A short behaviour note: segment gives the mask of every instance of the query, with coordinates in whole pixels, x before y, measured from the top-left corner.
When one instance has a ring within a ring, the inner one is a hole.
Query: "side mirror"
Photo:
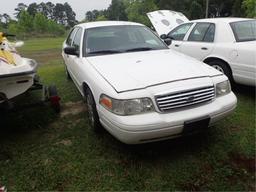
[[[168,39],[164,39],[164,41],[168,46],[172,44],[172,39],[170,38],[166,38]]]
[[[79,54],[75,47],[65,47],[64,49],[64,53],[68,55],[80,56],[79,55]]]
[[[165,34],[163,34],[159,37],[164,40],[168,38],[169,37]]]
[[[164,40],[164,41],[168,46],[172,44],[172,39],[165,34],[163,34],[159,37],[163,40]]]

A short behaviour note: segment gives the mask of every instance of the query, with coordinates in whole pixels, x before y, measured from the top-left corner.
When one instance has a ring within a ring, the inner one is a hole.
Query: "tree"
[[[132,21],[142,23],[148,26],[152,25],[151,24],[146,14],[149,12],[157,10],[158,8],[154,2],[153,0],[144,0],[140,1],[128,1],[126,2],[128,7],[127,6],[126,12],[129,20]]]
[[[39,7],[37,3],[33,3],[29,5],[27,9],[28,13],[32,16],[35,16],[38,11],[38,7]]]
[[[48,25],[47,27],[48,22],[46,17],[41,13],[37,13],[34,18],[33,23],[33,27],[36,32],[43,33],[47,31],[47,29]]]
[[[54,4],[51,2],[47,2],[46,4],[47,14],[47,18],[50,19],[54,19],[54,12],[55,4]]]
[[[232,16],[239,17],[243,17],[245,16],[244,9],[242,5],[243,0],[235,0],[233,5],[232,8]]]
[[[76,16],[75,12],[73,11],[70,5],[66,2],[63,6],[64,6],[64,8],[66,15],[67,19],[67,23],[68,27],[72,27],[77,23]]]
[[[121,20],[126,21],[128,19],[127,16],[125,9],[126,9],[126,8],[123,1],[121,0],[112,0],[112,2],[108,9],[108,19],[111,20]]]
[[[19,3],[17,7],[18,8],[15,8],[16,13],[13,14],[16,15],[16,18],[19,18],[21,13],[26,10],[27,6],[27,5],[23,3]]]
[[[256,1],[254,0],[244,0],[242,4],[242,5],[245,10],[245,14],[246,12],[247,17],[256,18]]]
[[[96,21],[106,21],[108,19],[103,15],[99,15],[96,19]]]
[[[94,18],[93,13],[92,11],[87,11],[85,15],[85,17],[86,21],[90,21],[89,22],[93,21]]]
[[[16,21],[11,21],[8,25],[8,32],[11,34],[19,35],[20,33],[21,32],[19,27]]]
[[[196,1],[194,0],[191,4],[191,6],[189,10],[189,17],[192,21],[192,19],[197,19],[202,18],[204,14],[202,6]]]
[[[58,23],[63,25],[67,27],[71,27],[75,25],[77,23],[76,18],[75,20],[76,15],[69,4],[67,3],[61,4],[59,3],[58,2],[54,8],[53,16],[55,21]]]
[[[57,3],[54,9],[54,19],[56,22],[65,26],[67,25],[66,20],[67,22],[67,16],[65,12],[65,8],[64,8],[63,4]]]
[[[33,17],[26,11],[22,11],[20,14],[18,21],[18,27],[20,32],[28,33],[32,31],[33,29]]]
[[[55,36],[63,35],[65,32],[65,30],[63,26],[59,25],[55,22],[52,20],[48,20],[47,26],[48,32],[54,35]]]

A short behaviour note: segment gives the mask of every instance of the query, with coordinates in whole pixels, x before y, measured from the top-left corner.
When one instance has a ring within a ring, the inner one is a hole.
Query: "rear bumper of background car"
[[[103,107],[99,107],[98,109],[100,120],[103,126],[114,136],[119,140],[127,144],[137,144],[156,141],[168,139],[176,137],[183,135],[184,131],[184,125],[186,122],[193,121],[207,117],[209,117],[209,125],[212,125],[221,119],[232,113],[236,106],[237,101],[236,96],[232,93],[228,94],[228,95],[217,98],[210,103],[181,110],[168,113],[161,114],[156,112],[145,114],[130,116],[119,116],[112,113],[108,111]]]

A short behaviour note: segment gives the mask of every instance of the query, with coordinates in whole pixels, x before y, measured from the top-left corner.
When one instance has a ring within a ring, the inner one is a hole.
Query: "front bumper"
[[[236,108],[237,100],[236,96],[231,92],[230,94],[217,98],[210,103],[195,106],[174,111],[169,113],[165,113],[161,114],[156,112],[145,114],[130,116],[119,116],[112,113],[108,111],[104,108],[98,105],[98,110],[100,121],[105,128],[115,137],[122,142],[128,144],[136,144],[156,141],[168,139],[180,136],[182,134],[185,122],[208,116],[210,117],[210,125],[212,125],[221,119],[222,119],[231,113]]]

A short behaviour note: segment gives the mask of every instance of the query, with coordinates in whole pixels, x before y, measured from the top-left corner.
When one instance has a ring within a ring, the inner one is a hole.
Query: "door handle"
[[[201,50],[208,50],[208,48],[206,47],[202,47]]]
[[[181,45],[175,44],[175,47],[179,47]]]

